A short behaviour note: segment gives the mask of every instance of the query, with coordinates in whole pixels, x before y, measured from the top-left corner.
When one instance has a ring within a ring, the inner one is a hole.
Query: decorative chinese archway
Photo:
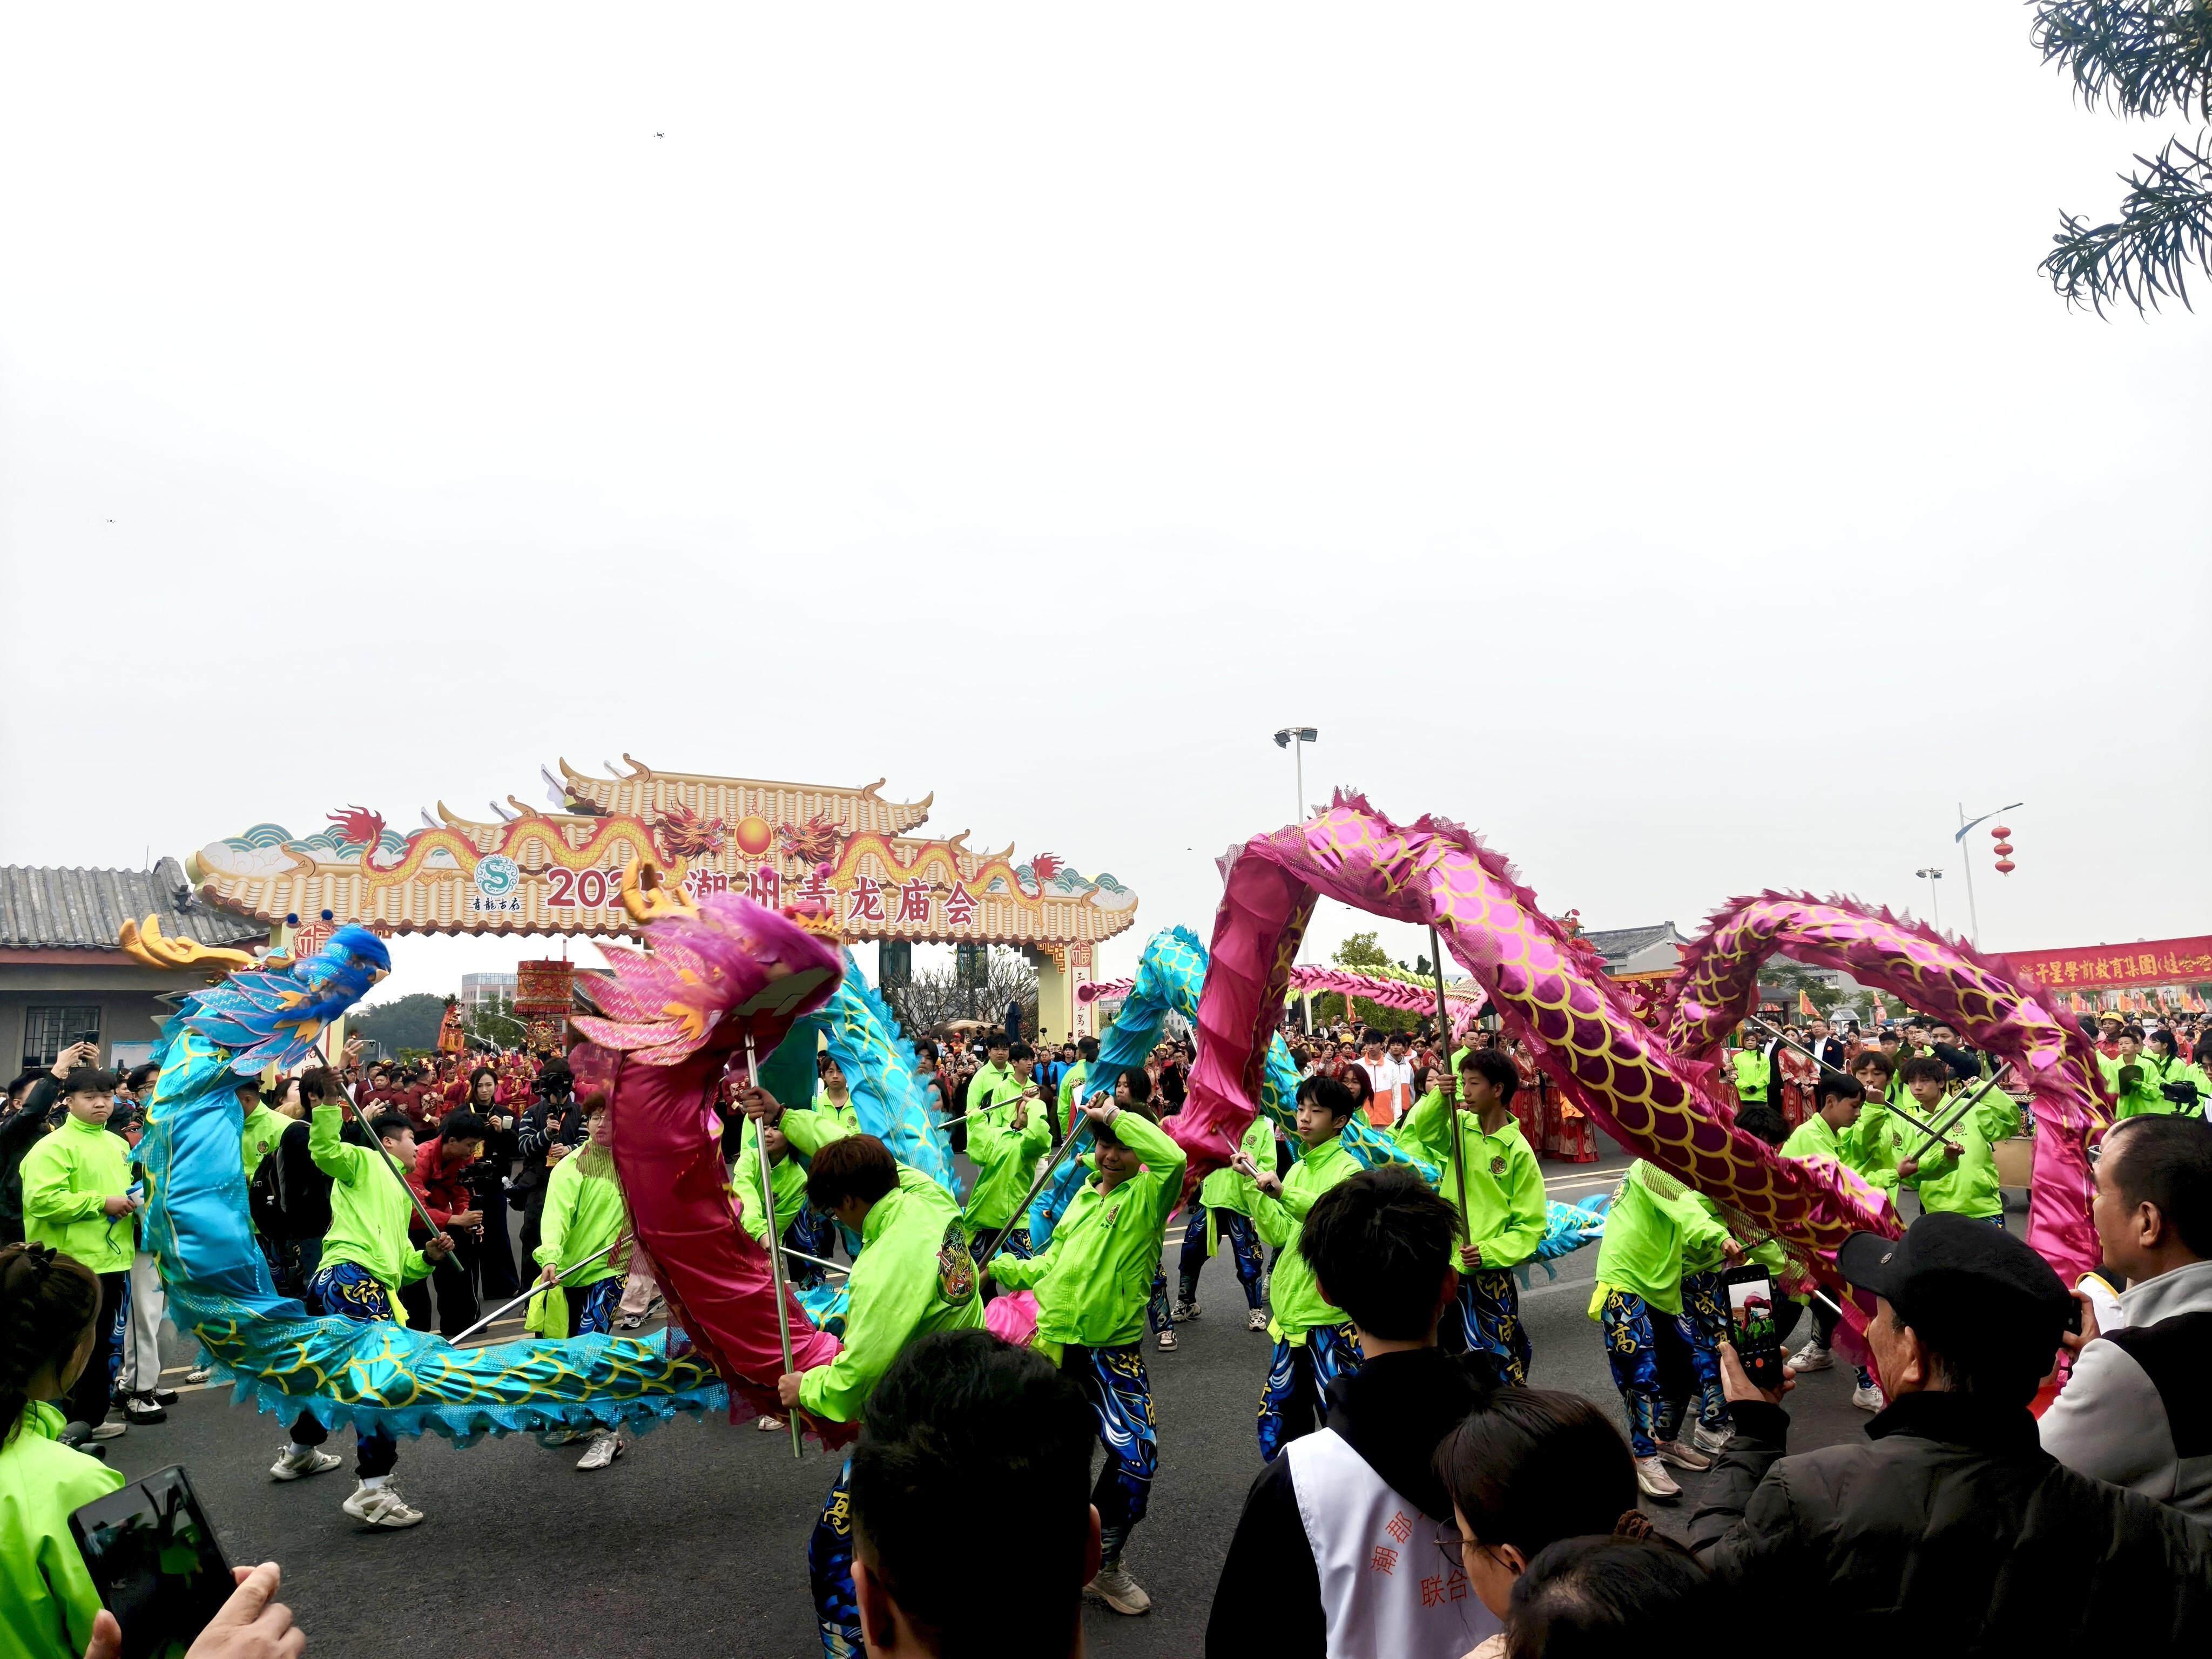
[[[269,822],[205,845],[185,862],[191,878],[210,903],[299,933],[357,922],[386,937],[396,933],[627,935],[635,932],[619,900],[618,876],[632,858],[651,859],[693,895],[738,890],[770,905],[807,897],[826,907],[848,941],[899,940],[1018,947],[1037,966],[1041,1026],[1057,1036],[1089,1030],[1094,1014],[1074,992],[1095,975],[1097,944],[1133,925],[1138,898],[1109,873],[1086,878],[1051,853],[1016,862],[1012,845],[996,854],[969,850],[964,830],[944,841],[913,837],[934,799],[893,803],[880,797],[881,781],[857,788],[658,771],[624,756],[629,769],[592,777],[562,763],[542,775],[555,811],[546,812],[509,794],[492,821],[471,821],[439,805],[412,833],[396,832],[379,812],[355,805],[328,814],[327,827],[302,837]]]

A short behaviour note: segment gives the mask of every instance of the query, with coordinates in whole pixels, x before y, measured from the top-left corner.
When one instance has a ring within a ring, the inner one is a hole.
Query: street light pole
[[[1316,727],[1291,726],[1279,729],[1273,736],[1277,746],[1291,748],[1294,753],[1296,786],[1297,796],[1296,822],[1303,823],[1309,814],[1304,796],[1303,780],[1303,744],[1317,741],[1318,732]]]
[[[1966,821],[1962,802],[1958,808],[1960,824],[1954,837],[1955,844],[1960,845],[1966,878],[1970,914],[1970,940],[1978,945],[1978,922],[1972,877],[1972,857],[1963,852],[1963,838],[1972,830],[1990,818],[2014,810],[2025,803],[2015,802],[1970,821]]]
[[[1941,932],[1940,902],[1939,890],[1936,885],[1942,878],[1944,872],[1938,867],[1923,867],[1915,872],[1917,877],[1929,881],[1935,927]]]

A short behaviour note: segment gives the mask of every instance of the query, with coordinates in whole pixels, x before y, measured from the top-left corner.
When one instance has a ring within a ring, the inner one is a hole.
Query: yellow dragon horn
[[[151,968],[169,970],[215,965],[228,969],[254,967],[258,959],[250,953],[227,948],[208,946],[189,939],[170,939],[162,933],[158,917],[149,915],[142,924],[125,920],[118,929],[118,945],[134,960]]]
[[[641,924],[676,917],[696,917],[696,907],[684,896],[680,885],[672,885],[669,873],[650,859],[634,857],[625,863],[620,884],[621,902],[629,916]]]

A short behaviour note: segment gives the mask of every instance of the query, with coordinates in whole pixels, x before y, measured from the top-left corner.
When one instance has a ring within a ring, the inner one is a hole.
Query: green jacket
[[[119,1135],[71,1115],[33,1145],[21,1159],[21,1174],[26,1241],[45,1243],[101,1274],[129,1271],[134,1249],[134,1221],[131,1212],[110,1218],[104,1212],[104,1200],[126,1192],[133,1182],[128,1166],[130,1146]]]
[[[918,1336],[942,1330],[980,1328],[984,1313],[959,1212],[942,1187],[916,1170],[900,1166],[898,1186],[870,1207],[861,1233],[865,1248],[851,1267],[844,1346],[832,1361],[802,1374],[800,1406],[818,1415],[846,1423],[858,1420],[871,1389],[907,1344]],[[788,1134],[793,1114],[783,1117]]]
[[[1457,1120],[1468,1184],[1467,1204],[1470,1243],[1480,1248],[1483,1269],[1516,1267],[1532,1256],[1547,1231],[1546,1188],[1537,1158],[1510,1115],[1495,1135],[1484,1133],[1476,1113],[1455,1107],[1449,1115]],[[1432,1090],[1423,1096],[1394,1132],[1398,1145],[1439,1168],[1441,1194],[1456,1210],[1459,1203],[1459,1185],[1441,1093]]]
[[[403,1325],[408,1322],[397,1293],[401,1286],[428,1276],[432,1265],[408,1237],[414,1208],[400,1172],[383,1147],[360,1147],[342,1140],[343,1110],[335,1102],[316,1105],[310,1118],[309,1152],[314,1164],[334,1181],[330,1195],[332,1219],[323,1243],[321,1266],[352,1263],[370,1273],[388,1291],[396,1322]]]
[[[264,1105],[257,1105],[244,1121],[241,1133],[241,1162],[246,1178],[250,1183],[264,1158],[272,1150],[294,1120]]]
[[[1918,1192],[1923,1212],[1946,1212],[1982,1218],[2002,1216],[2002,1204],[1993,1152],[1994,1144],[2019,1132],[2021,1110],[2013,1098],[1999,1089],[1990,1091],[1946,1137],[1961,1146],[1962,1153],[1955,1158],[1940,1143],[1920,1158],[1916,1173],[1903,1181]],[[1948,1096],[1935,1108],[1929,1121],[1940,1123],[1956,1105]],[[1926,1138],[1924,1133],[1904,1150],[1907,1152]]]
[[[2142,1115],[2179,1113],[2183,1109],[2163,1096],[2160,1085],[2166,1082],[2195,1081],[2192,1066],[2179,1057],[2168,1062],[2146,1048],[2133,1063],[2140,1073],[2135,1088],[2123,1092],[2119,1074],[2123,1066],[2116,1058],[2099,1054],[2100,1066],[2118,1101],[2116,1119]]]
[[[1006,1227],[1027,1194],[1036,1173],[1036,1161],[1050,1146],[1050,1108],[1042,1093],[1027,1106],[1025,1127],[1018,1132],[1012,1127],[1017,1100],[1024,1085],[1010,1069],[1005,1075],[1013,1086],[1002,1096],[994,1091],[992,1103],[979,1109],[974,1103],[985,1073],[979,1073],[970,1091],[967,1152],[979,1170],[963,1213],[971,1232]]]
[[[584,1150],[573,1152],[555,1166],[548,1182],[541,1219],[541,1243],[532,1257],[539,1266],[554,1265],[565,1271],[613,1243],[628,1229],[628,1218],[623,1194],[611,1165],[603,1175],[583,1173]],[[615,1249],[564,1284],[577,1289],[625,1273],[627,1253]]]
[[[1772,1072],[1771,1060],[1765,1054],[1751,1048],[1735,1051],[1732,1058],[1734,1078],[1739,1101],[1743,1103],[1768,1101]]]
[[[1268,1286],[1272,1316],[1268,1329],[1272,1338],[1296,1345],[1314,1328],[1346,1323],[1346,1315],[1323,1297],[1297,1243],[1305,1217],[1322,1194],[1359,1172],[1362,1167],[1343,1144],[1340,1137],[1310,1149],[1283,1180],[1279,1199],[1255,1191],[1252,1214],[1255,1227],[1265,1242],[1282,1248]]]
[[[1797,1126],[1780,1148],[1782,1157],[1802,1161],[1828,1160],[1850,1169],[1870,1184],[1894,1196],[1899,1181],[1884,1130],[1887,1113],[1877,1107],[1863,1107],[1858,1118],[1840,1133],[1816,1112]]]
[[[103,1605],[68,1526],[72,1511],[123,1486],[125,1476],[90,1456],[57,1443],[63,1424],[59,1410],[45,1401],[32,1403],[0,1449],[0,1659],[78,1659],[91,1641],[93,1620]]]
[[[1229,1165],[1208,1173],[1200,1184],[1200,1203],[1208,1210],[1227,1210],[1250,1216],[1256,1189],[1250,1180]],[[1272,1172],[1275,1166],[1275,1142],[1272,1123],[1263,1112],[1255,1111],[1252,1122],[1238,1146],[1260,1169]]]
[[[1631,1165],[1607,1214],[1595,1275],[1598,1282],[1590,1309],[1594,1318],[1608,1288],[1636,1295],[1655,1310],[1671,1315],[1681,1312],[1681,1282],[1686,1260],[1718,1259],[1726,1230],[1689,1189],[1640,1158]],[[1654,1182],[1663,1186],[1667,1195],[1654,1188]]]
[[[734,1183],[744,1202],[740,1223],[755,1241],[765,1244],[765,1218],[761,1185],[759,1144],[756,1124],[749,1117],[743,1124]],[[805,1201],[806,1170],[789,1153],[771,1164],[772,1196],[780,1233],[787,1230]],[[843,1127],[833,1113],[830,1119]]]
[[[1165,1131],[1139,1113],[1125,1110],[1113,1120],[1113,1133],[1145,1167],[1106,1192],[1095,1173],[1073,1198],[1043,1253],[1029,1260],[994,1257],[989,1272],[1006,1291],[1035,1288],[1038,1305],[1038,1336],[1047,1341],[1106,1349],[1139,1342],[1145,1332],[1144,1313],[1160,1262],[1163,1228],[1180,1197],[1188,1155]]]
[[[860,1133],[860,1124],[855,1106],[849,1091],[842,1106],[833,1103],[824,1093],[817,1093],[811,1103],[811,1109],[823,1116],[833,1119],[842,1125],[848,1133]]]
[[[1079,1060],[1062,1079],[1057,1094],[1057,1103],[1064,1129],[1071,1126],[1075,1100],[1088,1075],[1087,1061]]]

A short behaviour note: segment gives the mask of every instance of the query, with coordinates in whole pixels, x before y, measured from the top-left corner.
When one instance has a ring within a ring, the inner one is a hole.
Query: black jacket
[[[10,1224],[8,1237],[19,1241],[23,1235],[20,1166],[24,1157],[48,1129],[59,1095],[59,1085],[50,1074],[39,1077],[27,1089],[22,1107],[16,1115],[0,1126],[0,1219]]]
[[[1763,1401],[1734,1405],[1735,1435],[1692,1522],[1692,1541],[1720,1580],[1744,1629],[1775,1628],[1813,1598],[1815,1618],[1793,1620],[1820,1651],[1858,1656],[1911,1650],[1954,1656],[2074,1651],[2131,1655],[2212,1652],[2212,1534],[2160,1504],[2068,1470],[2040,1449],[2035,1421],[2024,1407],[1996,1406],[1971,1394],[1924,1393],[1904,1396],[1866,1425],[1867,1438],[1785,1457],[1788,1413]]]
[[[572,1095],[556,1103],[542,1102],[530,1108],[518,1121],[517,1151],[523,1162],[510,1184],[510,1193],[520,1197],[543,1188],[550,1179],[550,1169],[545,1160],[549,1147],[556,1141],[573,1149],[580,1144],[583,1115],[580,1104]]]
[[[1299,1510],[1289,1460],[1279,1453],[1265,1468],[1251,1489],[1222,1569],[1206,1632],[1206,1651],[1210,1659],[1257,1654],[1270,1659],[1322,1659],[1328,1644],[1319,1577]],[[1479,1391],[1477,1375],[1464,1360],[1428,1348],[1382,1354],[1330,1384],[1328,1422],[1395,1492],[1419,1507],[1431,1525],[1451,1518],[1451,1501],[1431,1466],[1437,1447],[1471,1410]],[[1442,1561],[1426,1538],[1412,1545]]]

